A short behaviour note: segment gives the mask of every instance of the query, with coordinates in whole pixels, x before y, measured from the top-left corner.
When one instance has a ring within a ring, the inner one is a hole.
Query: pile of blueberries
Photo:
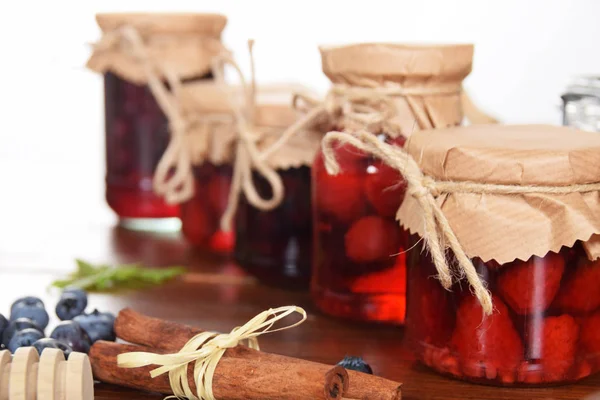
[[[10,312],[10,321],[0,314],[0,350],[8,349],[12,354],[20,347],[34,346],[40,354],[46,348],[61,349],[67,358],[72,351],[88,353],[92,344],[98,340],[114,341],[116,337],[114,330],[115,318],[113,314],[95,310],[89,314],[85,312],[88,302],[87,293],[81,289],[69,288],[64,290],[56,306],[56,315],[62,322],[57,325],[51,333],[49,338],[45,337],[44,331],[49,324],[49,316],[41,299],[34,297],[24,297],[17,300],[12,304]]]

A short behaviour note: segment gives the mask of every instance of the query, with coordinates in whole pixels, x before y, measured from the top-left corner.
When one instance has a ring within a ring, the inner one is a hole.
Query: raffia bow
[[[168,372],[171,387],[174,395],[169,397],[184,398],[192,400],[215,400],[212,384],[216,367],[227,349],[245,342],[248,347],[258,350],[259,346],[257,338],[261,335],[294,328],[304,322],[308,318],[305,310],[296,306],[286,306],[262,312],[240,327],[236,327],[229,334],[220,334],[212,332],[204,332],[190,339],[178,353],[164,355],[145,352],[132,352],[119,355],[117,359],[118,366],[124,368],[137,368],[152,365],[160,366],[150,372],[152,379]],[[275,324],[293,313],[299,313],[302,318],[296,323],[275,329],[271,329]],[[192,391],[187,377],[188,365],[194,362],[194,374],[197,396]]]
[[[131,26],[125,25],[113,31],[106,33],[99,42],[94,45],[95,51],[105,51],[117,48],[122,48],[140,63],[146,76],[148,85],[157,103],[169,122],[171,137],[168,145],[156,168],[153,179],[153,188],[157,194],[163,196],[168,203],[179,203],[189,199],[193,196],[194,186],[191,163],[190,147],[187,134],[191,125],[198,122],[189,120],[183,115],[178,99],[182,86],[180,77],[158,60],[152,58],[149,53],[139,32]],[[221,53],[230,54],[224,47]],[[166,83],[160,78],[165,77]]]

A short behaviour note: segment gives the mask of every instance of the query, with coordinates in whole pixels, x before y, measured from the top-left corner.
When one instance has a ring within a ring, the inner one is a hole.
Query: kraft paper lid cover
[[[184,85],[181,95],[181,106],[187,116],[198,122],[190,131],[190,144],[192,157],[194,164],[200,164],[206,160],[216,164],[231,163],[234,156],[234,146],[238,136],[233,107],[243,107],[244,103],[243,89],[239,86],[225,86],[210,82],[197,82]],[[298,93],[313,97],[317,96],[305,86],[289,84],[258,85],[254,105],[254,118],[253,123],[257,132],[257,145],[260,151],[263,151],[276,141],[284,131],[300,117],[300,113],[292,107],[293,96]],[[319,129],[307,129],[294,135],[266,159],[276,169],[285,169],[311,165],[318,149],[323,135]]]
[[[302,94],[313,98],[317,98],[316,94],[306,87],[299,85],[285,84],[258,87],[254,120],[257,129],[263,134],[258,142],[259,149],[263,151],[271,145],[282,135],[285,130],[300,118],[301,114],[292,107],[292,101],[295,94]],[[297,133],[287,140],[282,147],[267,158],[268,163],[276,169],[286,169],[312,165],[314,159],[319,148],[323,133],[316,127]]]
[[[411,136],[405,148],[420,166],[424,174],[438,181],[448,181],[529,186],[565,186],[600,182],[600,134],[565,127],[534,125],[506,126],[500,125],[472,125],[474,126],[420,131]],[[591,259],[600,258],[600,248],[596,235],[600,233],[600,192],[558,194],[534,193],[522,194],[464,193],[442,193],[437,200],[467,255],[480,258],[485,262],[493,259],[502,264],[516,259],[527,260],[533,255],[542,257],[550,251],[558,252],[562,246],[570,247],[577,241],[582,241]],[[419,206],[413,197],[407,196],[397,215],[402,225],[414,233],[423,234],[422,220],[419,216]]]
[[[368,43],[334,47],[321,47],[322,70],[338,88],[400,89],[412,94],[388,95],[393,101],[392,115],[382,127],[377,125],[367,129],[371,131],[383,131],[393,137],[403,136],[408,137],[416,130],[460,125],[463,119],[463,111],[461,102],[462,82],[472,70],[473,44],[423,46],[383,43]],[[348,130],[365,129],[361,124],[357,124],[343,112],[336,124]],[[338,102],[344,103],[344,94],[338,96]],[[376,96],[371,103],[377,103]],[[382,113],[387,113],[383,108]]]
[[[172,72],[180,79],[185,79],[204,76],[210,72],[212,59],[225,49],[221,41],[221,34],[227,22],[226,17],[218,14],[204,14],[136,13],[97,14],[96,19],[105,39],[125,26],[133,28],[141,37],[150,59],[150,62]],[[140,62],[132,56],[131,48],[122,42],[105,46],[96,46],[86,66],[99,73],[112,72],[124,79],[139,84],[147,83],[147,78]]]
[[[367,86],[366,82],[376,82],[380,84],[387,82],[398,82],[407,85],[419,81],[419,85],[437,84],[441,82],[460,82],[472,71],[473,45],[442,45],[426,46],[383,43],[364,43],[334,47],[321,47],[322,65],[323,72],[335,83],[344,83],[352,85]]]

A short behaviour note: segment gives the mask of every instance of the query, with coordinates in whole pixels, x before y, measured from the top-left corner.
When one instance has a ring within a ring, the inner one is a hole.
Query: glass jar
[[[149,89],[146,85],[137,85],[120,78],[112,73],[106,73],[104,81],[105,93],[106,166],[106,199],[109,205],[121,219],[124,226],[133,228],[139,225],[151,224],[160,220],[166,225],[178,225],[178,221],[171,220],[179,216],[178,206],[168,204],[153,192],[152,182],[154,171],[168,144],[170,136],[168,122]]]
[[[479,275],[484,278],[493,295],[494,311],[491,316],[484,316],[481,307],[464,280],[454,283],[450,291],[445,291],[434,277],[437,272],[427,252],[423,251],[421,238],[415,235],[409,239],[409,246],[414,246],[407,260],[408,279],[406,335],[411,347],[416,350],[421,361],[438,372],[472,382],[499,385],[541,385],[574,382],[600,370],[600,296],[597,289],[600,285],[600,261],[589,261],[580,243],[572,248],[564,248],[558,253],[549,253],[543,257],[532,256],[528,261],[514,261],[502,265],[493,261],[485,263],[478,259],[472,260]]]
[[[308,287],[310,276],[312,244],[311,197],[311,169],[307,166],[278,171],[283,183],[285,196],[281,204],[271,211],[262,211],[249,204],[245,197],[241,195],[235,220],[236,234],[235,258],[246,271],[256,276],[264,283],[292,289],[304,289]],[[253,178],[259,195],[264,198],[270,198],[273,192],[266,179],[255,172]]]
[[[376,154],[392,154],[399,170],[411,172],[412,181],[396,217],[409,233],[407,264],[407,308],[405,338],[422,362],[438,372],[467,381],[495,385],[548,385],[572,382],[597,372],[600,367],[597,345],[600,332],[600,296],[597,289],[600,284],[600,168],[589,168],[600,165],[600,136],[595,133],[557,126],[531,125],[476,125],[415,132],[404,155],[377,149]]]
[[[193,198],[181,204],[181,211],[180,216],[182,223],[182,232],[186,240],[198,248],[216,253],[227,254],[232,251],[235,240],[234,232],[221,232],[220,227],[220,219],[227,206],[232,176],[232,168],[230,164],[216,165],[209,162],[205,162],[193,169],[195,183]]]
[[[355,320],[402,323],[405,315],[405,262],[406,236],[395,220],[395,214],[404,197],[405,183],[398,172],[353,147],[346,145],[335,148],[336,157],[343,172],[335,176],[330,176],[325,169],[322,153],[319,153],[313,167],[313,209],[315,248],[313,261],[312,296],[318,307],[329,314]],[[404,144],[404,137],[393,140],[381,135],[381,139],[400,146]]]
[[[600,77],[579,77],[570,84],[566,92],[561,97],[563,101],[563,125],[575,127],[579,129],[596,132],[600,131]]]
[[[223,48],[219,37],[227,21],[224,16],[213,14],[109,13],[96,15],[96,20],[104,35],[96,46],[87,64],[88,68],[104,75],[106,147],[106,201],[120,219],[121,225],[132,229],[155,230],[179,230],[179,205],[166,203],[162,197],[155,194],[156,184],[153,180],[156,168],[170,141],[170,122],[155,97],[159,91],[166,92],[164,103],[176,102],[170,96],[179,96],[181,90],[176,93],[169,93],[170,88],[166,83],[167,79],[178,80],[182,87],[191,82],[211,78],[211,61]],[[168,118],[184,119],[180,109]],[[147,85],[151,82],[162,82],[162,90],[158,84]],[[162,60],[159,66],[154,60]],[[140,61],[145,54],[148,58]]]
[[[311,167],[322,138],[320,131],[309,127],[302,128],[288,136],[288,128],[295,126],[299,116],[298,112],[290,106],[294,93],[312,93],[307,87],[289,84],[279,84],[259,87],[257,91],[253,120],[257,151],[264,157],[263,166],[247,163],[255,194],[251,190],[249,183],[244,185],[239,196],[235,218],[236,240],[234,253],[235,259],[242,268],[266,284],[288,289],[307,289],[310,281],[312,245],[311,194]],[[234,163],[243,162],[245,155],[237,152]],[[274,194],[274,184],[283,189]],[[282,136],[288,138],[283,142],[278,142]]]
[[[312,297],[318,308],[328,314],[352,320],[402,324],[405,317],[406,268],[405,264],[406,236],[396,222],[396,213],[404,197],[405,183],[397,171],[354,148],[345,145],[334,149],[343,172],[335,176],[328,176],[320,153],[313,168],[314,240],[313,276],[311,284]],[[469,45],[423,46],[377,43],[321,48],[323,70],[332,82],[327,108],[333,110],[331,123],[343,132],[367,131],[381,140],[402,148],[407,137],[417,130],[460,125],[463,119],[460,84],[471,70],[473,47]]]

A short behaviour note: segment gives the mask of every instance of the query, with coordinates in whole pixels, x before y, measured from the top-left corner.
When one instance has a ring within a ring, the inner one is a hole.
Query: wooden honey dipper
[[[94,400],[94,385],[91,367],[88,356],[82,353],[72,352],[66,362],[63,352],[57,349],[46,348],[40,357],[36,349],[32,347],[18,348],[13,357],[9,351],[0,351],[0,400]]]

